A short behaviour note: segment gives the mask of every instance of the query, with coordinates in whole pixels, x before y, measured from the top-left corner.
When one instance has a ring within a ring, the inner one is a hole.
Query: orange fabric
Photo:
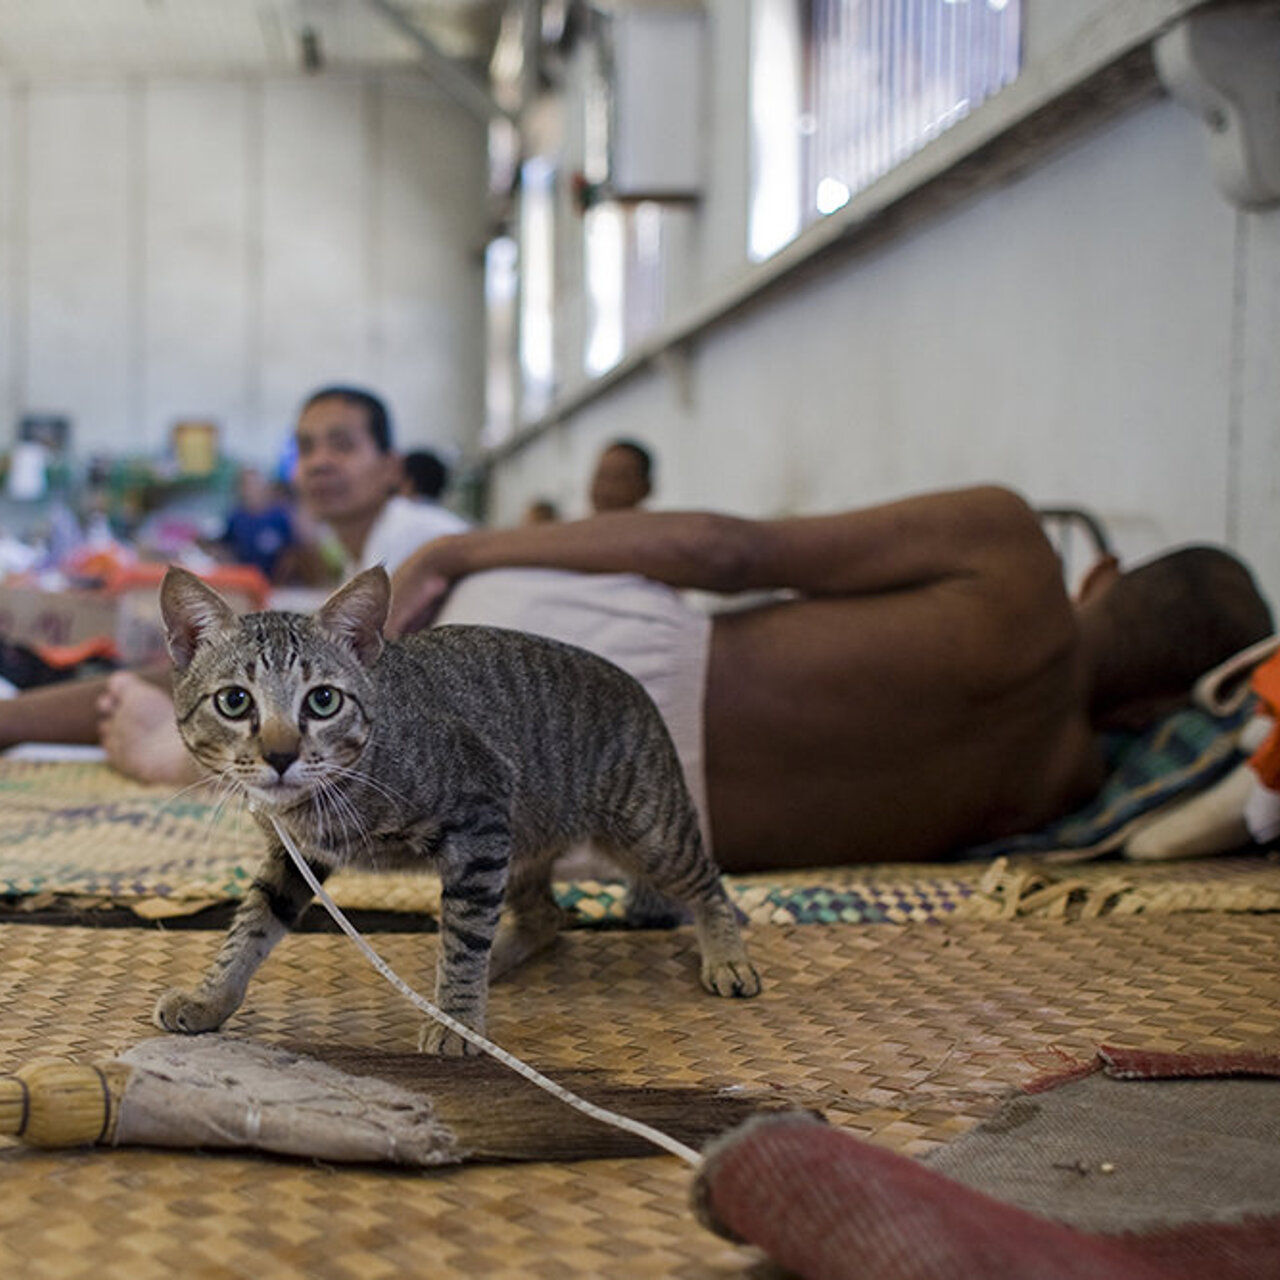
[[[248,565],[221,565],[197,575],[215,589],[243,592],[257,609],[265,609],[271,585],[259,568]],[[113,593],[141,587],[154,587],[158,588],[168,568],[167,564],[148,562],[135,562],[127,564],[117,564],[112,571],[105,575],[107,589]]]
[[[1252,688],[1273,720],[1272,732],[1250,759],[1250,764],[1266,789],[1280,791],[1280,652],[1254,669],[1251,681]]]
[[[126,554],[122,548],[109,546],[105,547],[84,548],[74,551],[67,557],[66,566],[73,574],[85,579],[104,580],[109,578],[120,570]]]
[[[94,636],[76,643],[63,645],[39,644],[31,646],[34,652],[51,667],[64,670],[94,658],[116,659],[119,655],[114,640],[106,636]]]
[[[98,580],[103,591],[113,594],[140,588],[158,588],[169,566],[165,563],[125,559],[111,549],[69,557],[69,565],[77,575]],[[255,609],[266,609],[271,589],[270,582],[260,569],[251,565],[218,565],[210,569],[198,572],[197,576],[217,590],[237,591],[245,595]],[[36,585],[30,575],[13,574],[6,581],[13,585]]]

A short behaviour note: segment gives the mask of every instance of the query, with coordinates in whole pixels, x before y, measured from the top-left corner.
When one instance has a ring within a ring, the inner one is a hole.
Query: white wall
[[[817,511],[875,500],[913,490],[988,479],[1011,482],[1039,504],[1084,503],[1102,515],[1130,559],[1185,540],[1223,540],[1247,554],[1280,609],[1280,210],[1246,214],[1229,205],[1213,183],[1200,125],[1171,100],[1150,99],[1003,186],[967,200],[881,248],[826,264],[693,340],[687,354],[641,368],[498,464],[492,486],[495,520],[514,521],[530,494],[545,492],[580,513],[586,477],[601,441],[624,433],[650,441],[659,456],[658,506],[700,505],[753,514]],[[1094,0],[1028,5],[1027,49],[1040,55],[1076,33],[1064,10],[1085,21],[1101,9]],[[705,201],[700,237],[717,274],[725,271],[724,230],[743,255],[742,228],[721,191]],[[741,172],[742,122],[728,119],[736,88],[721,83],[711,95],[720,112],[713,129],[722,172]],[[733,2],[709,5],[716,40],[742,45]]]
[[[73,418],[76,453],[156,452],[165,448],[174,420],[207,417],[220,423],[225,450],[237,458],[270,463],[288,432],[300,398],[322,381],[356,381],[383,392],[398,418],[400,443],[469,448],[482,420],[482,217],[485,170],[483,129],[416,76],[326,76],[307,78],[72,83],[0,81],[0,443],[24,411],[63,412]]]

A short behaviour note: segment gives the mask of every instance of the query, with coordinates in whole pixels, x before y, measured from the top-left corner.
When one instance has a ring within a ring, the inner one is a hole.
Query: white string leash
[[[702,1154],[660,1130],[590,1102],[544,1075],[498,1045],[446,1013],[409,986],[372,947],[345,915],[317,879],[288,833],[273,815],[272,825],[303,878],[340,928],[359,948],[375,969],[417,1008],[518,1074],[564,1103],[593,1119],[643,1138],[696,1168],[702,1164]]]

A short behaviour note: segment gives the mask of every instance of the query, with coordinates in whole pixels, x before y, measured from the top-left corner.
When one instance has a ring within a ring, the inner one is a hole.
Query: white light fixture
[[[851,196],[849,186],[835,178],[825,177],[819,182],[815,195],[815,203],[819,212],[824,215],[830,214],[847,204]]]

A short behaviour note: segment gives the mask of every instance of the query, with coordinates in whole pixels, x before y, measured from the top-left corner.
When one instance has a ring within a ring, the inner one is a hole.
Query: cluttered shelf
[[[196,558],[199,571],[216,576],[240,607],[263,607],[269,583],[260,569],[222,564],[212,552],[237,501],[244,469],[220,452],[214,423],[180,423],[173,428],[168,449],[160,454],[75,459],[67,446],[67,433],[41,421],[23,424],[12,451],[0,456],[0,640],[29,651],[57,668],[94,656],[132,664],[150,661],[164,653],[155,593],[166,562]]]

